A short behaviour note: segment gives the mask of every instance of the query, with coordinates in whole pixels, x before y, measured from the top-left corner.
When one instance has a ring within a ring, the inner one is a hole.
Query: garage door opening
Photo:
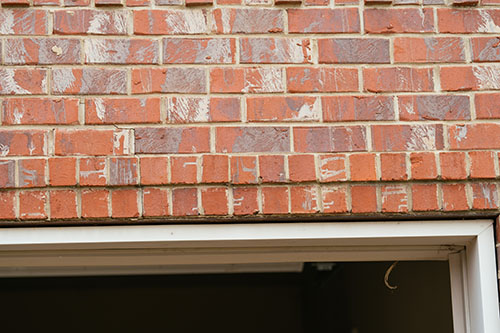
[[[320,332],[332,325],[348,332],[375,332],[375,328],[361,326],[380,319],[391,325],[381,329],[385,332],[400,331],[409,332],[420,325],[411,321],[419,315],[421,325],[429,325],[416,330],[428,332],[439,325],[440,332],[448,332],[450,325],[450,295],[434,300],[439,293],[450,293],[453,332],[500,332],[500,325],[493,220],[472,220],[468,221],[425,221],[383,222],[226,224],[21,228],[4,229],[0,235],[0,275],[3,286],[11,278],[37,279],[35,285],[44,281],[58,281],[55,286],[93,280],[96,287],[108,285],[108,289],[118,288],[123,283],[104,276],[130,275],[119,281],[133,281],[143,275],[154,275],[133,288],[145,288],[153,295],[162,293],[154,290],[154,279],[168,279],[161,286],[172,285],[181,277],[162,274],[187,273],[192,283],[184,290],[199,290],[193,296],[218,289],[205,287],[208,280],[218,284],[222,290],[190,303],[205,305],[200,309],[179,311],[181,301],[173,302],[178,307],[168,308],[168,302],[176,298],[171,295],[162,296],[152,311],[148,309],[152,301],[138,299],[128,306],[126,300],[141,296],[142,292],[120,291],[127,298],[116,304],[107,303],[116,298],[112,296],[74,304],[68,301],[53,305],[47,303],[58,291],[37,297],[38,311],[53,310],[54,321],[63,316],[80,315],[74,321],[86,321],[95,309],[100,309],[97,314],[109,318],[115,309],[118,314],[109,324],[127,323],[127,327],[134,327],[130,321],[144,322],[137,313],[161,311],[154,319],[176,314],[166,324],[173,324],[179,317],[183,326],[203,324],[202,314],[212,313],[209,318],[224,318],[223,324],[238,318],[239,326],[231,325],[231,331],[265,331],[252,325],[288,324],[301,332]],[[295,296],[295,303],[283,295],[273,295],[270,291],[279,291],[272,279],[280,276],[295,284],[286,284]],[[252,279],[257,283],[270,283],[262,294],[271,300],[245,300],[241,290],[247,290],[247,296],[259,295],[256,289],[248,288]],[[394,261],[402,262],[391,273],[388,285],[397,285],[398,289],[389,291],[381,276]],[[91,295],[91,287],[80,286],[72,289],[70,300]],[[30,299],[20,304],[3,298],[3,306],[15,308],[21,313],[30,306]],[[406,281],[397,275],[417,265],[432,265],[411,270]],[[248,279],[239,285],[241,292],[226,292],[230,285],[238,286],[238,279]],[[213,275],[219,271],[249,272],[253,274]],[[263,312],[266,316],[237,317],[252,314],[250,310]],[[439,305],[439,319],[428,319],[436,315],[433,305]],[[280,274],[272,275],[270,266],[279,267]],[[401,304],[389,306],[398,296],[402,297]],[[294,310],[280,317],[279,312],[290,307]],[[434,273],[430,266],[440,267],[441,274]],[[31,287],[17,287],[20,295]],[[276,329],[272,331],[294,332],[291,328]],[[280,306],[273,303],[284,299],[289,300]],[[409,327],[398,328],[400,320]],[[98,294],[102,296],[107,289],[103,286]],[[316,263],[299,268],[300,263]],[[232,299],[224,299],[224,290]],[[99,307],[99,303],[108,304],[104,309]],[[407,290],[417,293],[405,296]],[[96,327],[92,331],[109,330]],[[51,320],[46,315],[39,320]],[[184,328],[171,331],[188,331]],[[219,275],[222,282],[215,282]],[[83,309],[77,304],[86,304]]]
[[[2,326],[5,331],[14,332],[48,331],[53,332],[178,332],[189,333],[208,332],[273,333],[277,332],[300,333],[312,332],[373,333],[405,332],[453,333],[453,326],[448,263],[443,261],[399,262],[390,275],[390,283],[396,285],[398,289],[388,289],[384,282],[384,276],[391,262],[308,263],[296,265],[301,271],[273,273],[186,274],[176,275],[34,278],[2,279],[0,286],[0,297],[2,301]]]

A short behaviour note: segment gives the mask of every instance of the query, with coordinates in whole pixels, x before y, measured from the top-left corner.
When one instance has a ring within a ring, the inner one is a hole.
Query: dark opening
[[[0,279],[2,332],[205,332],[230,333],[303,332],[376,333],[452,332],[451,303],[448,262],[400,262],[390,275],[390,283],[399,287],[391,291],[384,285],[384,274],[391,262],[336,263],[327,268],[305,263],[303,273],[215,274],[156,276],[34,278]]]

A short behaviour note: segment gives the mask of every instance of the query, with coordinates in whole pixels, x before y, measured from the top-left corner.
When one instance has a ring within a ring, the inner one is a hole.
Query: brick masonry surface
[[[95,221],[176,220],[235,217],[239,219],[276,216],[300,217],[429,216],[494,216],[499,212],[500,99],[500,1],[381,0],[193,0],[0,0],[0,221]]]

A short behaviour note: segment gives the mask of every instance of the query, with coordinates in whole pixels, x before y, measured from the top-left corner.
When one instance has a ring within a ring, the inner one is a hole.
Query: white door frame
[[[192,270],[197,267],[236,267],[240,264],[245,264],[255,270],[272,266],[281,267],[299,262],[344,261],[439,260],[449,260],[451,281],[454,329],[455,333],[500,333],[497,274],[492,220],[458,221],[294,223],[171,225],[100,226],[78,227],[8,228],[0,229],[0,277],[27,276],[44,276],[166,273]]]

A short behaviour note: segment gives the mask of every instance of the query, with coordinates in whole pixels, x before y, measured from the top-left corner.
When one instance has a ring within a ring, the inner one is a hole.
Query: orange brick
[[[233,189],[233,206],[235,215],[250,215],[259,213],[258,200],[258,189],[255,187],[238,187]]]
[[[258,182],[257,156],[231,156],[231,182],[234,184],[254,184],[258,183]]]
[[[492,183],[471,183],[472,191],[472,197],[473,201],[472,206],[473,209],[495,209],[495,210],[499,208],[498,197],[498,189],[496,184]]]
[[[138,197],[138,191],[135,189],[122,189],[118,190],[114,190],[111,194],[112,206],[112,217],[117,218],[126,218],[137,217],[139,216],[138,203],[137,199]]]
[[[472,151],[468,153],[471,167],[470,170],[470,178],[495,178],[496,176],[494,160],[495,158],[494,153],[489,151]]]
[[[289,199],[289,191],[287,187],[262,187],[262,196],[263,214],[287,214],[289,211],[288,207]]]
[[[347,203],[347,191],[346,186],[336,186],[332,187],[328,186],[321,187],[323,206],[323,213],[344,213],[348,212]]]
[[[389,181],[402,180],[406,180],[408,177],[406,169],[406,154],[380,154],[381,170],[381,179]]]
[[[448,211],[464,211],[469,209],[469,205],[467,201],[466,192],[466,184],[442,184],[443,204],[443,210]]]
[[[320,211],[318,199],[319,199],[318,187],[314,186],[292,186],[290,190],[291,208],[291,213],[293,214],[316,213]]]
[[[16,200],[14,191],[3,191],[1,192],[0,193],[0,219],[15,219],[16,215],[15,210],[15,202]]]
[[[356,181],[372,181],[377,179],[376,173],[375,160],[375,154],[354,154],[349,157],[351,180]]]
[[[186,216],[197,215],[199,214],[198,207],[198,193],[196,188],[174,188],[172,192],[172,198],[173,216]]]
[[[222,155],[204,155],[202,158],[202,183],[224,183],[229,181],[229,161],[228,156]]]
[[[412,179],[416,179],[420,180],[427,179],[437,179],[437,171],[435,154],[431,153],[411,153],[410,156],[411,169]]]
[[[82,190],[81,196],[82,212],[82,217],[87,218],[103,218],[109,216],[108,208],[109,192],[108,190],[100,189],[93,190]]]
[[[43,219],[47,218],[46,209],[47,197],[47,193],[44,191],[23,191],[19,193],[20,217],[22,219],[30,220],[35,219]]]
[[[72,186],[76,185],[76,158],[51,158],[48,160],[49,168],[49,184],[53,186]]]
[[[466,156],[465,153],[459,152],[447,152],[439,154],[441,169],[441,177],[446,180],[451,179],[467,179],[466,159],[465,161]]]
[[[286,180],[285,161],[284,156],[276,155],[263,155],[259,157],[259,162],[260,178],[263,183],[274,183],[285,182]]]
[[[316,179],[315,160],[314,155],[289,155],[288,158],[289,175],[290,181],[297,182],[315,181]]]
[[[201,191],[202,206],[203,206],[205,216],[206,215],[228,215],[228,200],[227,189],[222,187],[217,188],[206,188]]]
[[[382,212],[393,212],[402,213],[408,211],[408,199],[407,190],[405,186],[399,185],[391,185],[387,186],[381,186],[381,194]]]
[[[143,188],[143,215],[146,217],[150,217],[169,216],[168,189],[151,188]]]
[[[351,187],[351,188],[352,213],[373,213],[377,212],[377,198],[376,187],[374,186],[357,185]]]
[[[437,188],[437,184],[412,184],[412,204],[413,202],[412,211],[437,211],[439,208],[438,203]]]
[[[59,190],[55,191],[49,191],[50,199],[50,213],[51,219],[73,219],[78,217],[77,212],[77,199],[76,192],[72,190]]]
[[[346,161],[346,156],[342,154],[326,154],[319,156],[319,165],[320,181],[325,182],[340,181],[347,180],[347,171],[345,163]]]
[[[176,156],[171,158],[171,182],[175,184],[193,184],[197,182],[197,157]]]
[[[141,184],[146,185],[162,185],[168,183],[168,157],[141,157],[140,160]]]

